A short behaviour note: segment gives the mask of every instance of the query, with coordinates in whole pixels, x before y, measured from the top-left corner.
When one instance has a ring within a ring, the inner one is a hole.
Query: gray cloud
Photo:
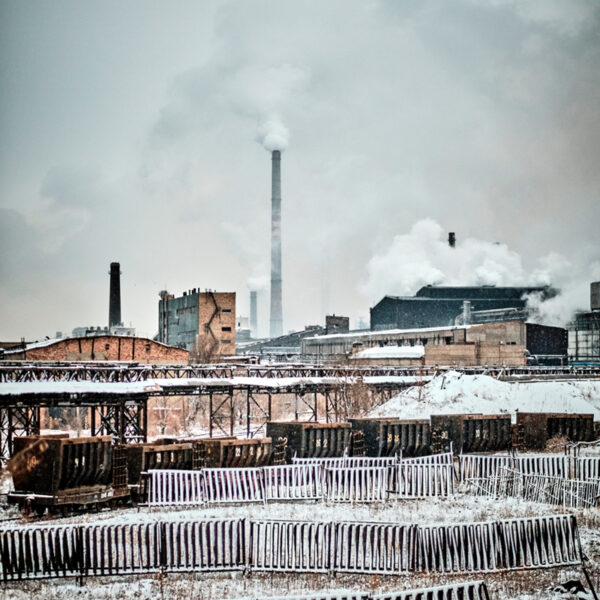
[[[14,226],[27,248],[38,248],[24,268],[16,255],[9,257],[3,278],[15,290],[37,287],[62,299],[53,308],[38,310],[33,319],[14,301],[3,315],[6,336],[39,335],[84,323],[105,322],[108,262],[119,259],[123,265],[124,317],[151,334],[156,328],[156,292],[166,285],[176,292],[196,286],[239,291],[241,312],[247,312],[247,280],[264,277],[269,255],[270,159],[255,140],[266,123],[275,121],[289,132],[289,145],[283,157],[283,235],[284,305],[287,328],[322,321],[325,310],[357,316],[368,314],[372,261],[390,255],[396,235],[408,235],[415,223],[427,217],[464,239],[503,243],[520,257],[524,277],[533,274],[550,251],[562,256],[579,276],[572,304],[587,305],[583,282],[600,256],[597,240],[600,137],[599,12],[595,2],[539,0],[524,3],[507,0],[327,2],[279,3],[182,2],[173,7],[65,2],[50,6],[3,4],[0,22],[3,57],[0,72],[6,91],[0,103],[0,180],[2,204],[21,224]]]

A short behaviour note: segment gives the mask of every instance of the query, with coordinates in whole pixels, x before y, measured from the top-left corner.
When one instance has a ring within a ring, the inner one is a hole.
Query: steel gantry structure
[[[502,379],[519,378],[581,378],[600,377],[600,365],[578,366],[468,366],[419,366],[413,367],[391,366],[350,366],[294,364],[257,365],[235,364],[193,365],[151,365],[135,363],[112,362],[56,363],[18,361],[12,363],[0,361],[0,383],[40,381],[134,382],[160,379],[219,378],[248,377],[258,378],[321,377],[384,377],[397,376],[430,377],[452,370],[471,375],[488,375]]]
[[[168,378],[130,382],[102,381],[29,381],[0,383],[0,455],[4,460],[11,455],[14,437],[40,433],[40,409],[58,407],[78,407],[90,409],[91,435],[112,435],[115,440],[121,443],[145,441],[147,437],[148,411],[147,407],[149,398],[174,396],[196,398],[208,412],[208,432],[210,436],[242,434],[248,437],[254,437],[264,430],[282,396],[293,397],[295,420],[325,420],[329,422],[338,421],[345,416],[345,401],[358,380],[350,378],[258,378],[254,377],[210,378],[191,378]],[[393,393],[419,382],[415,377],[365,378],[359,382],[382,400],[388,399]]]
[[[532,380],[600,377],[600,367],[365,367],[290,365],[192,365],[160,366],[120,363],[0,363],[0,457],[6,459],[12,451],[12,441],[15,436],[37,434],[40,429],[40,410],[45,407],[82,407],[90,410],[91,435],[112,435],[116,441],[123,443],[143,441],[147,438],[147,404],[150,397],[184,396],[195,397],[208,413],[208,432],[210,436],[237,433],[252,437],[263,431],[267,422],[272,420],[282,396],[293,397],[293,413],[296,420],[336,422],[347,418],[348,404],[357,388],[383,402],[406,387],[425,384],[433,377],[452,369],[468,374],[488,374],[504,380]]]

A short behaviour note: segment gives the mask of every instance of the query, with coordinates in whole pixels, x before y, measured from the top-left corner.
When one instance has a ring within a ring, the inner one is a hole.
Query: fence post
[[[84,584],[84,578],[87,574],[86,563],[86,554],[83,542],[83,526],[77,526],[75,531],[76,541],[75,546],[79,564],[79,575],[77,579],[78,584],[81,588]]]
[[[159,565],[161,572],[165,573],[167,566],[167,554],[166,531],[166,525],[165,521],[160,523],[159,560],[160,564]]]

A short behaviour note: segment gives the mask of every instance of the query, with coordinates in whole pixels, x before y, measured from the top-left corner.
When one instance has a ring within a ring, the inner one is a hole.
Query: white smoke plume
[[[289,131],[278,117],[272,117],[260,125],[257,136],[257,141],[262,144],[264,148],[270,152],[277,150],[283,151],[287,148],[289,141]]]
[[[502,243],[493,243],[472,238],[457,241],[455,248],[451,248],[447,241],[447,234],[438,223],[429,218],[416,222],[408,233],[396,235],[388,249],[372,257],[367,266],[367,279],[361,290],[373,301],[377,301],[385,295],[412,295],[423,285],[458,285],[532,286],[551,285],[561,291],[557,296],[545,301],[538,297],[529,297],[529,305],[532,309],[532,318],[548,325],[566,325],[576,310],[589,310],[589,283],[600,276],[600,263],[596,262],[583,269],[574,269],[569,261],[563,256],[553,253],[537,260],[538,267],[529,272],[525,269],[521,256]]]

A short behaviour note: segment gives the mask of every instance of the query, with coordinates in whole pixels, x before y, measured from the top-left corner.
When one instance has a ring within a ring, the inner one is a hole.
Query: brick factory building
[[[47,362],[80,361],[123,361],[150,364],[187,364],[189,360],[189,354],[187,350],[169,346],[146,338],[127,336],[98,335],[94,336],[54,339],[31,343],[19,348],[6,349],[1,355],[6,361],[21,360]]]
[[[528,356],[567,356],[567,334],[565,329],[513,321],[475,325],[362,332],[346,334],[315,336],[302,340],[302,355],[318,361],[328,361],[353,360],[358,364],[397,365],[413,366],[420,365],[453,365],[460,366],[491,365],[526,365]]]
[[[189,351],[193,362],[210,362],[219,356],[234,355],[236,344],[236,292],[221,293],[210,291],[201,292],[195,288],[177,298],[165,291],[160,292],[159,311],[159,325],[158,340],[163,343],[185,349]]]

